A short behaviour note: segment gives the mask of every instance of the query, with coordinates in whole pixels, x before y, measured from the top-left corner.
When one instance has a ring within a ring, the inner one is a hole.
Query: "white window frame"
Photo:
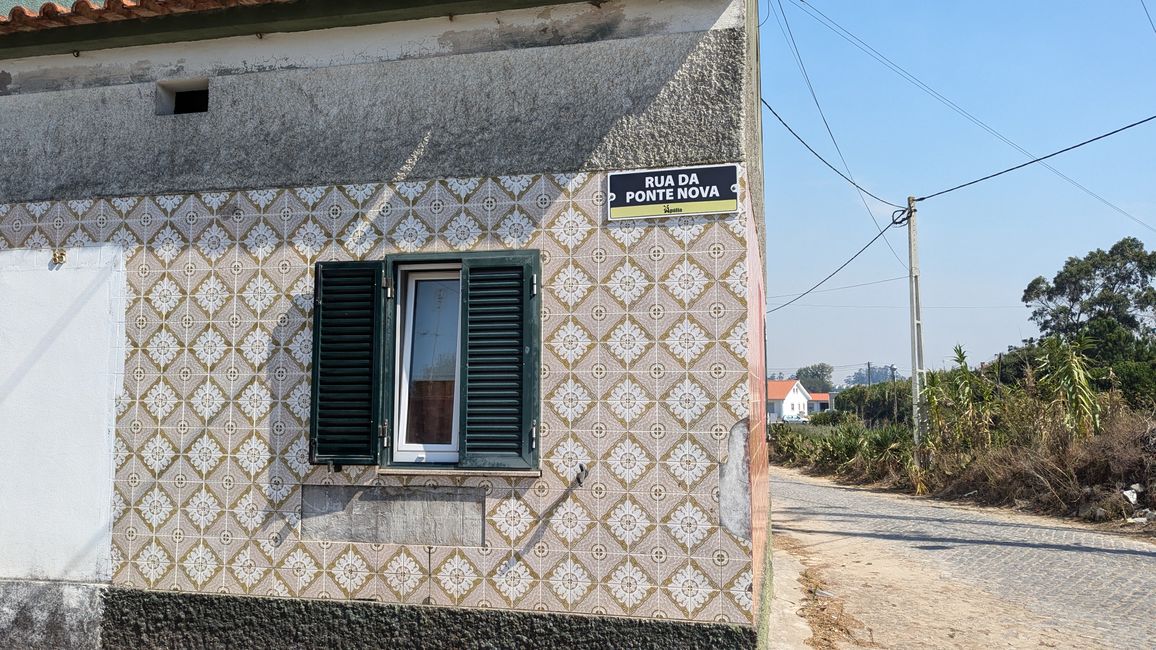
[[[455,367],[455,381],[452,436],[450,444],[429,444],[409,443],[404,440],[408,422],[408,401],[410,364],[412,351],[413,317],[416,282],[420,280],[440,280],[455,279],[461,282],[461,264],[414,264],[398,266],[399,286],[404,287],[399,293],[397,304],[397,321],[401,328],[396,343],[396,363],[394,376],[398,378],[394,409],[393,460],[397,462],[450,464],[459,462],[460,433],[459,428],[460,389],[461,321],[462,315],[460,305],[456,329],[456,344],[457,363]]]

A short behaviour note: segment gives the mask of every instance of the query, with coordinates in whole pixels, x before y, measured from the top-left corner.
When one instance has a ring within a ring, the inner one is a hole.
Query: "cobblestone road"
[[[1109,648],[1156,649],[1156,544],[1068,525],[1063,522],[868,491],[783,475],[772,470],[773,531],[788,533],[825,533],[885,543],[893,553],[929,564],[951,578],[1022,606],[1064,629],[1077,630],[1081,636],[1098,640]]]

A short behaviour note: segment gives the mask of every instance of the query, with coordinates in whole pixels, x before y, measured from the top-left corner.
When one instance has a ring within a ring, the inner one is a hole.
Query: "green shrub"
[[[850,424],[861,426],[863,425],[862,419],[852,412],[832,409],[815,413],[810,416],[810,424],[814,426],[838,426]]]

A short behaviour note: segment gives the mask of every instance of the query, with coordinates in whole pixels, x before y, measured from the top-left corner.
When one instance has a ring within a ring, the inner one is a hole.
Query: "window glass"
[[[461,286],[459,269],[430,271],[406,271],[401,274],[402,299],[400,303],[402,331],[399,353],[398,439],[397,460],[412,462],[455,462],[457,458],[458,436],[458,386]]]
[[[412,336],[410,359],[408,412],[406,438],[407,442],[425,444],[451,444],[454,425],[453,416],[458,358],[458,319],[460,303],[460,281],[445,279],[417,279],[414,286]]]

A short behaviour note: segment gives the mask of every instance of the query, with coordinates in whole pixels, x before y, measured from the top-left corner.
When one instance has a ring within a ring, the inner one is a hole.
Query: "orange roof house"
[[[767,400],[781,400],[785,399],[795,385],[801,385],[799,381],[794,379],[788,380],[768,380],[767,385]]]
[[[799,381],[795,379],[788,380],[767,380],[767,405],[769,421],[778,421],[789,415],[805,415],[808,411],[810,395]]]
[[[832,397],[830,393],[810,393],[810,398],[808,402],[808,410],[813,413],[825,411],[833,408]]]

